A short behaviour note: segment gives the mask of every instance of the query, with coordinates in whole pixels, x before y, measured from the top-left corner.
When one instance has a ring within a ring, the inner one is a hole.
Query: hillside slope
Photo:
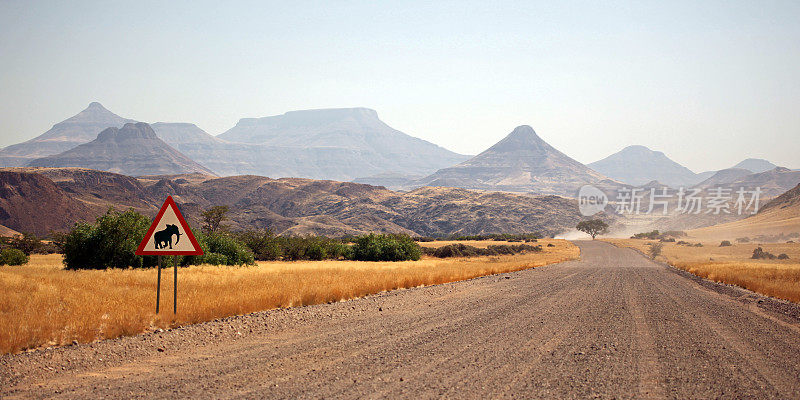
[[[61,189],[50,179],[40,174],[6,170],[0,170],[0,225],[18,232],[28,232],[43,236],[51,231],[61,231],[67,229],[75,222],[91,218],[95,215],[91,208],[80,201],[73,198],[68,192]],[[14,233],[3,229],[4,234]]]
[[[800,234],[800,183],[797,186],[763,205],[757,214],[737,221],[694,230],[688,232],[691,236],[708,240],[730,240],[740,237],[753,237],[761,235],[785,235]]]

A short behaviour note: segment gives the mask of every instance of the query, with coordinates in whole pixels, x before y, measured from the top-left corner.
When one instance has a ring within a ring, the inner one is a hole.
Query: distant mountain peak
[[[660,151],[655,151],[643,145],[631,145],[601,160],[588,164],[589,167],[605,175],[631,185],[643,185],[655,180],[670,186],[682,186],[696,183],[698,178],[696,174],[687,168],[672,160]]]
[[[59,124],[70,123],[109,123],[109,126],[130,121],[132,121],[121,117],[105,108],[103,105],[98,102],[91,102],[84,110],[62,122]]]
[[[630,152],[631,151],[641,151],[654,152],[649,147],[642,145],[629,145],[622,149],[622,151],[626,151]]]
[[[524,151],[543,152],[550,151],[552,148],[542,139],[538,135],[532,127],[527,125],[521,125],[516,128],[504,138],[485,151],[490,152],[513,152]]]
[[[418,181],[420,185],[457,187],[471,189],[533,192],[564,195],[574,195],[578,188],[588,183],[595,183],[606,178],[552,147],[536,134],[533,128],[527,125],[517,127],[504,138],[486,150],[466,161],[452,167],[442,169]]]
[[[778,166],[769,161],[764,159],[753,158],[749,158],[740,162],[731,168],[738,169],[746,169],[754,172],[755,173],[763,172],[771,170]]]

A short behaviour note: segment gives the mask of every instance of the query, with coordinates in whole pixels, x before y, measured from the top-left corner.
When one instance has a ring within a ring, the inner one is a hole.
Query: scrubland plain
[[[736,243],[731,246],[720,247],[720,242],[703,242],[703,247],[691,247],[674,243],[663,243],[662,253],[655,260],[662,261],[693,274],[713,281],[736,285],[762,294],[800,303],[800,243],[759,244],[755,243]],[[622,239],[603,239],[620,247],[634,248],[648,254],[649,244],[658,242],[654,240]],[[750,259],[756,247],[761,247],[764,251],[777,255],[784,253],[790,256],[788,260]]]
[[[395,262],[317,261],[285,262],[260,262],[254,267],[232,267],[198,266],[178,269],[178,313],[173,316],[172,285],[172,269],[162,270],[161,314],[155,315],[156,269],[98,270],[67,271],[63,269],[60,255],[34,255],[28,265],[0,268],[0,354],[45,346],[54,346],[136,334],[154,329],[172,327],[268,309],[342,301],[384,291],[464,280],[486,275],[521,270],[579,258],[579,249],[571,243],[561,240],[541,240],[543,252],[505,256],[452,259],[424,258],[418,261]],[[552,242],[556,247],[545,247]]]

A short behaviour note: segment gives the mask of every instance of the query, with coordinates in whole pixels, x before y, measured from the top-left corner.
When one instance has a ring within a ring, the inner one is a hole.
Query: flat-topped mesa
[[[98,134],[97,139],[99,141],[115,141],[120,142],[128,140],[144,139],[149,140],[158,140],[158,137],[150,125],[145,123],[127,123],[121,128],[109,128]]]
[[[376,111],[368,108],[356,107],[358,108],[351,108],[314,109],[290,111],[280,115],[254,118],[241,118],[231,132],[237,128],[235,127],[267,126],[278,124],[284,126],[310,126],[333,123],[338,121],[347,120],[362,122],[380,122]],[[227,131],[220,136],[230,135]]]

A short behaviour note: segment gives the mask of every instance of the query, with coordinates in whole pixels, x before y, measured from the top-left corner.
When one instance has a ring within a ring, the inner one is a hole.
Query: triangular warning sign
[[[203,251],[177,207],[171,195],[165,201],[135,253],[137,255],[202,255]]]

